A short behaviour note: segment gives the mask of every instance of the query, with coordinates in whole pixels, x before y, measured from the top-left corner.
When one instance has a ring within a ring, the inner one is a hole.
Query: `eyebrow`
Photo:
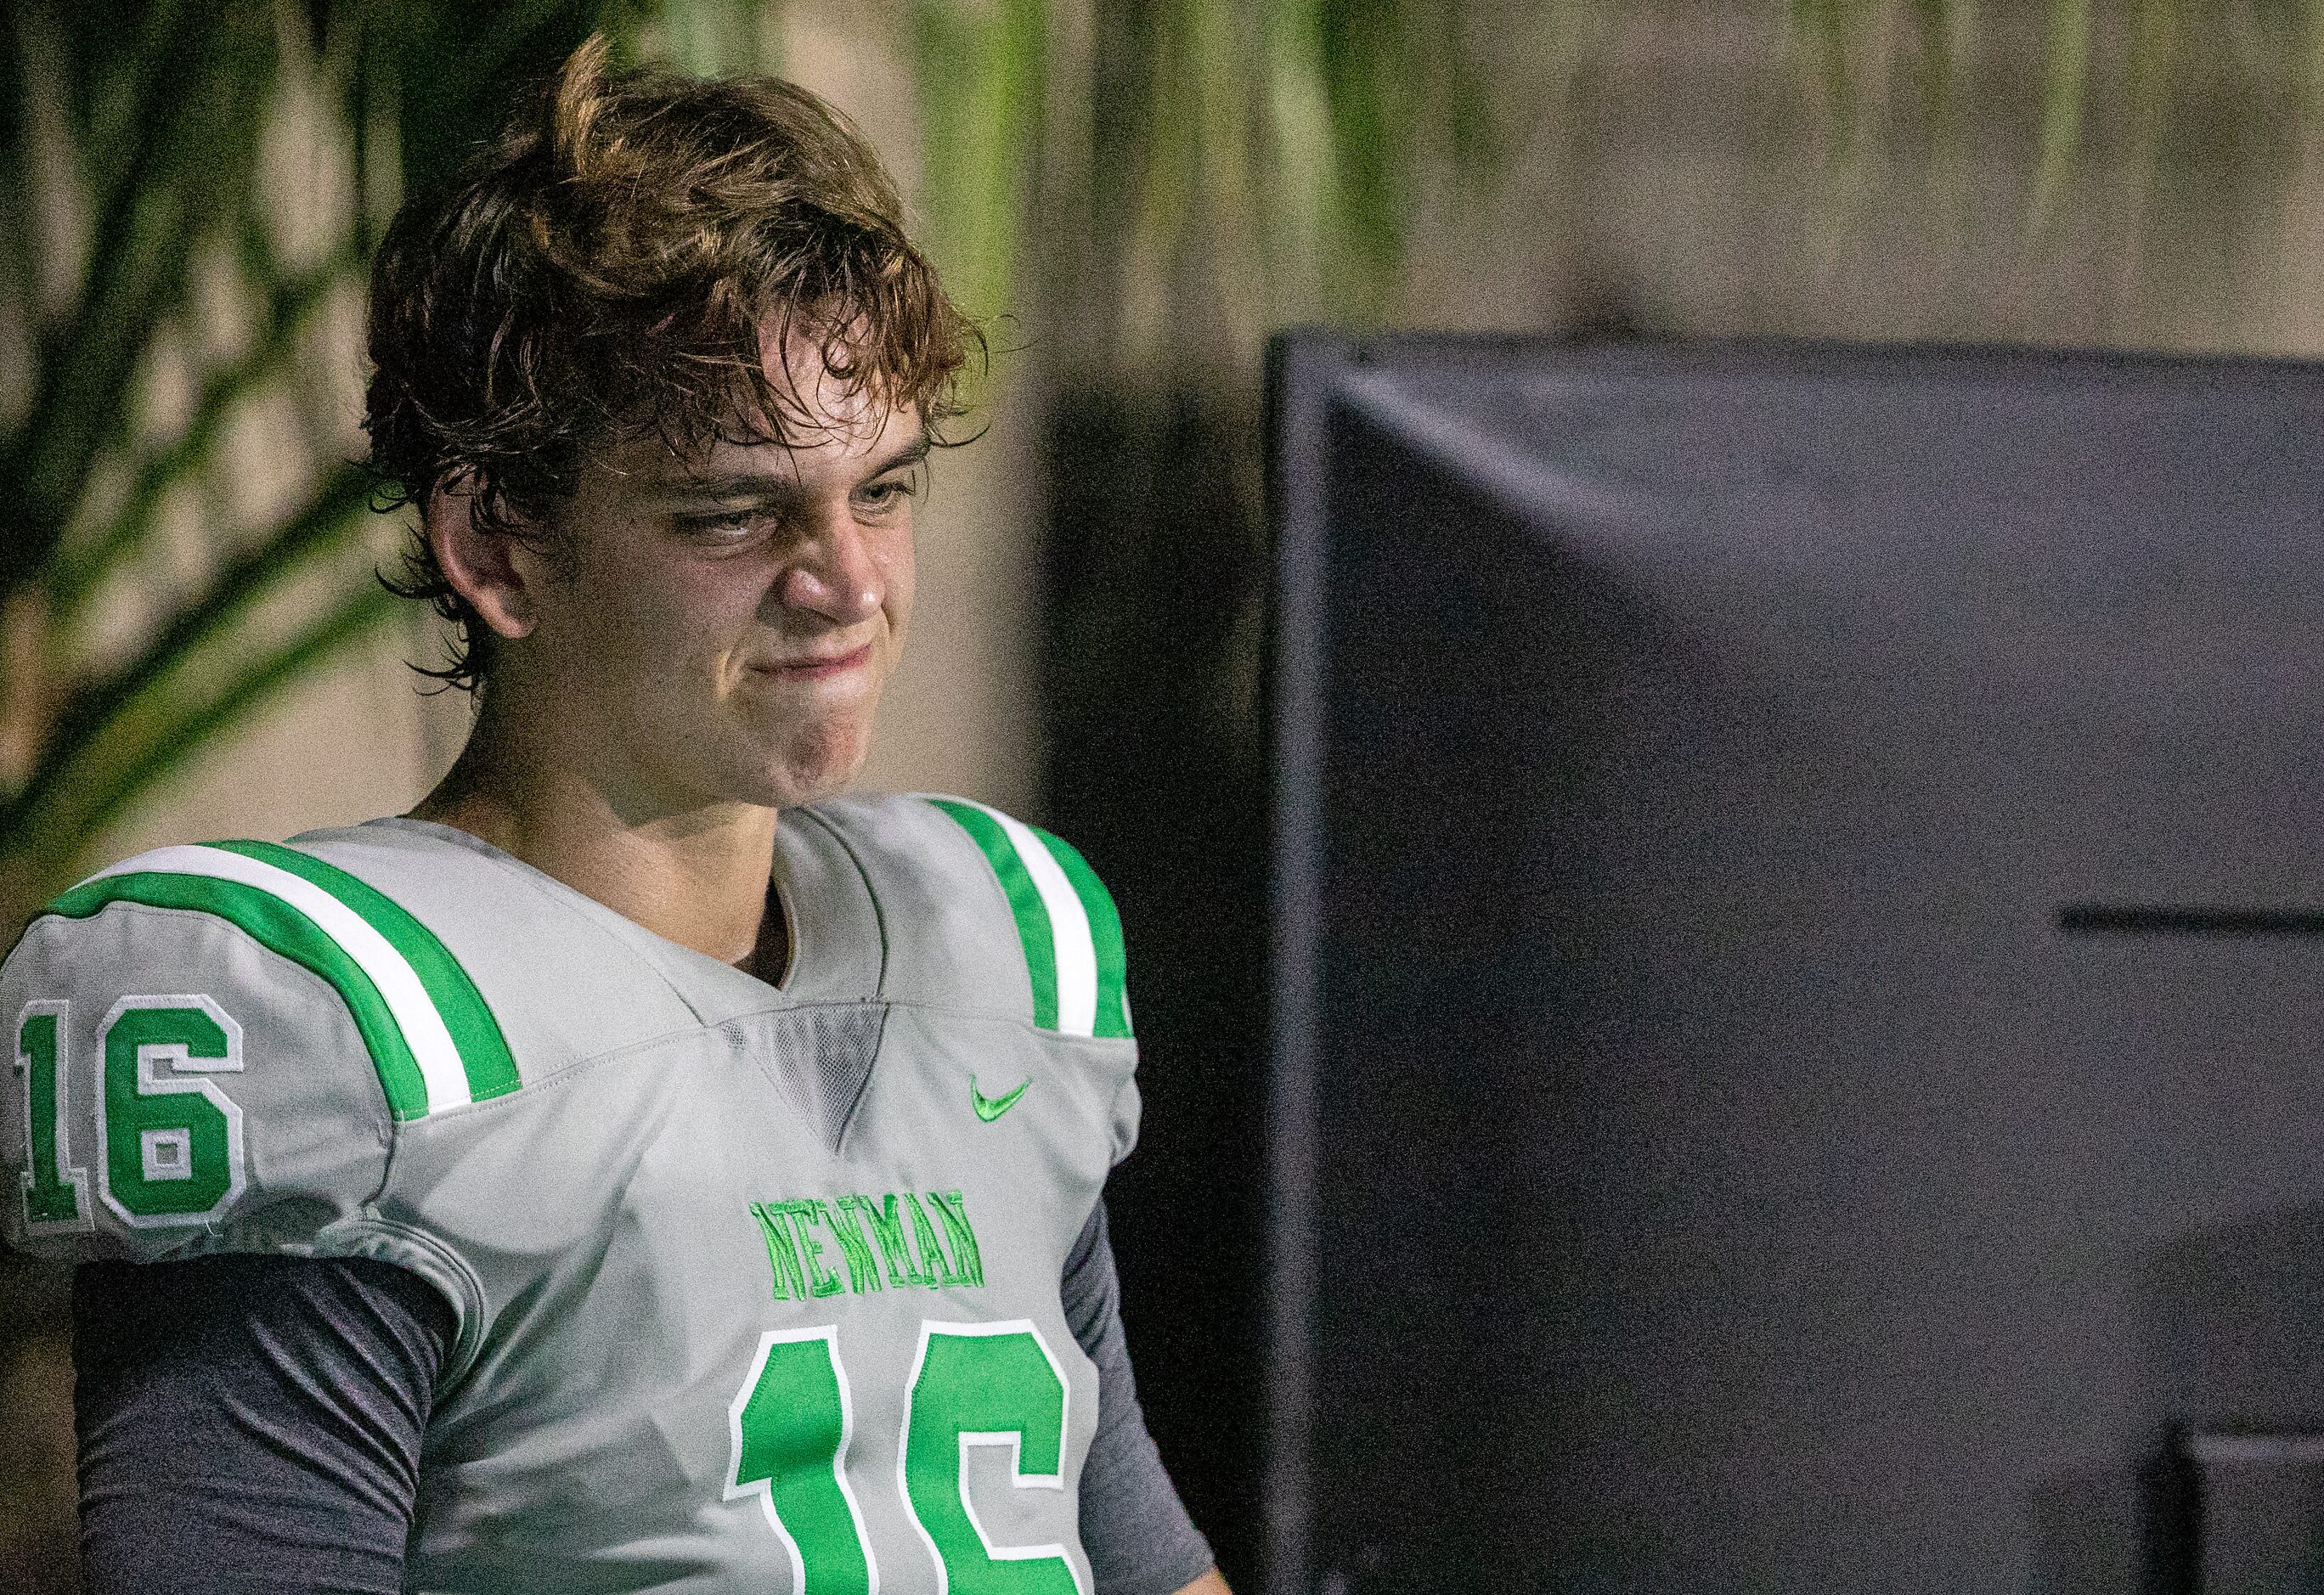
[[[797,496],[800,490],[795,476],[774,470],[739,470],[687,475],[656,484],[656,492],[669,498],[779,499]],[[932,451],[931,440],[924,435],[901,447],[863,473],[862,479],[867,482],[899,469],[924,462]]]

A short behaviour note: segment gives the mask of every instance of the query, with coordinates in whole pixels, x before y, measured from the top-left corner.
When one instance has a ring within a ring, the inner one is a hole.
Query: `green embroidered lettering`
[[[932,1288],[960,1283],[960,1276],[945,1255],[924,1208],[916,1195],[909,1192],[901,1194],[909,1212],[914,1239],[918,1249],[927,1282]]]
[[[810,1203],[839,1242],[846,1265],[850,1287],[856,1295],[882,1289],[879,1269],[853,1205],[853,1198],[842,1196],[829,1205],[817,1199]]]
[[[890,1283],[899,1287],[928,1283],[906,1240],[902,1220],[899,1217],[897,1194],[890,1193],[884,1196],[884,1208],[869,1197],[859,1195],[853,1199],[871,1224],[876,1240],[886,1262]]]
[[[985,1283],[981,1248],[961,1190],[887,1193],[877,1198],[860,1193],[752,1203],[752,1211],[761,1230],[770,1258],[772,1294],[777,1300],[815,1300],[846,1293],[860,1295],[912,1286],[982,1287]],[[829,1248],[816,1232],[819,1225],[836,1244],[845,1266],[844,1277],[829,1262]]]
[[[980,1249],[965,1212],[963,1193],[956,1190],[948,1192],[928,1192],[929,1201],[934,1204],[952,1247],[959,1283],[980,1286],[983,1285]]]
[[[817,1209],[824,1205],[818,1202],[795,1200],[771,1204],[788,1216],[800,1244],[812,1297],[820,1299],[842,1293],[845,1289],[844,1283],[823,1263],[824,1248],[814,1233]]]
[[[771,1269],[772,1295],[775,1300],[808,1299],[809,1292],[792,1235],[786,1203],[752,1203],[751,1210],[761,1229]]]

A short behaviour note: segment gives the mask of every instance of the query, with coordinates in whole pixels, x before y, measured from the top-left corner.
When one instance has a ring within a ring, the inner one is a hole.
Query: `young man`
[[[1146,1438],[1130,1378],[1099,1196],[1138,1117],[1118,919],[1074,850],[1004,816],[953,799],[830,798],[857,770],[912,607],[912,497],[973,337],[901,230],[893,188],[858,136],[796,88],[608,73],[594,43],[444,198],[406,208],[374,268],[370,419],[376,463],[421,512],[413,581],[462,631],[451,677],[482,688],[475,733],[451,775],[410,816],[294,840],[163,849],[103,871],[50,905],[0,972],[19,1080],[0,1129],[5,1239],[80,1264],[75,1292],[85,1563],[92,1595],[124,1590],[954,1591],[954,1595],[1149,1595],[1225,1590]]]

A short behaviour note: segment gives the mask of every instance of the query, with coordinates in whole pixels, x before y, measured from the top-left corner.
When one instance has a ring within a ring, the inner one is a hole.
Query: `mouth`
[[[872,645],[869,641],[844,653],[804,657],[757,668],[760,674],[784,680],[807,681],[824,679],[841,675],[869,663]]]

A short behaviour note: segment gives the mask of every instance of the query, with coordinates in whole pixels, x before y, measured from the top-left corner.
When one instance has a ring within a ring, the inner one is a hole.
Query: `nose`
[[[814,536],[800,546],[796,559],[784,570],[776,592],[784,608],[813,613],[840,627],[860,623],[880,612],[886,595],[886,577],[862,528],[852,516],[844,512],[828,516]]]

